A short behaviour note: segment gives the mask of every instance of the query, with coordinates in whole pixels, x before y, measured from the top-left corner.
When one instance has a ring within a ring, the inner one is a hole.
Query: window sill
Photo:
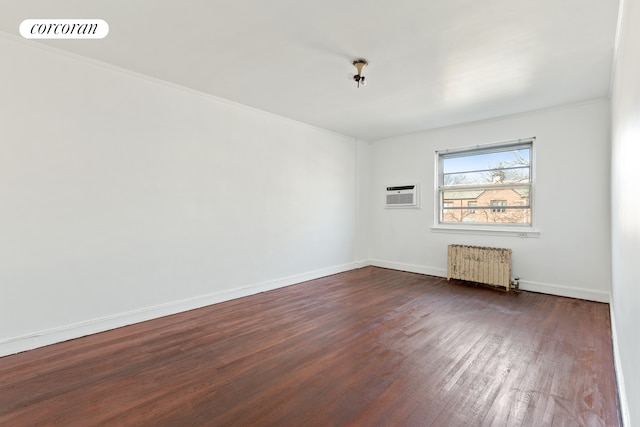
[[[523,238],[538,238],[540,235],[540,231],[532,228],[502,227],[490,227],[460,226],[439,225],[431,227],[432,232],[440,233],[461,234],[491,235],[498,236],[505,236]]]

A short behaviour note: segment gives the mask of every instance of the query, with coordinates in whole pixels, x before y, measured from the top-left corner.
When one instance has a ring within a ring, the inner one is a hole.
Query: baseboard
[[[367,267],[372,265],[370,260],[360,260],[354,262],[354,269]]]
[[[447,270],[440,268],[413,264],[394,262],[375,259],[369,261],[369,265],[396,270],[404,271],[440,277],[447,277]]]
[[[520,289],[529,291],[567,297],[580,299],[597,302],[610,303],[610,292],[596,291],[589,289],[565,286],[561,285],[536,282],[530,281],[520,280]]]
[[[596,291],[588,289],[571,287],[560,285],[543,283],[531,281],[520,280],[520,289],[535,292],[599,302],[610,303],[610,295],[608,292]],[[430,266],[426,266],[386,261],[374,259],[370,261],[370,265],[397,270],[423,274],[441,277],[447,277],[447,269]]]
[[[620,357],[618,343],[617,331],[614,311],[612,306],[610,306],[610,312],[612,335],[612,341],[615,373],[621,417],[623,426],[631,426],[628,403],[624,378]]]
[[[295,275],[283,278],[263,282],[252,285],[213,293],[138,309],[129,312],[121,313],[54,328],[0,341],[0,357],[25,351],[61,342],[158,318],[182,312],[271,290],[363,267],[370,264],[366,261],[358,261]]]

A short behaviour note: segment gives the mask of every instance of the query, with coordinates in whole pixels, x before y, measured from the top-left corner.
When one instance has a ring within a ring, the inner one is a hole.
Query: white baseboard
[[[599,302],[610,303],[610,295],[608,292],[596,291],[589,289],[571,287],[560,285],[520,280],[520,289],[535,292]],[[397,270],[423,274],[440,277],[447,277],[447,269],[430,266],[426,266],[386,261],[374,259],[370,261],[370,265]]]
[[[623,426],[631,426],[630,416],[623,372],[620,357],[618,343],[617,331],[613,306],[610,307],[610,312],[612,335],[613,354],[614,360],[614,365],[619,401],[622,423]]]
[[[354,262],[354,269],[363,268],[372,265],[370,261],[371,260],[359,260]]]
[[[447,277],[447,270],[440,268],[413,264],[394,262],[375,259],[374,260],[370,260],[369,265],[396,270],[404,271],[440,277]]]
[[[573,287],[529,281],[520,280],[520,289],[528,291],[567,297],[606,303],[610,303],[610,292],[598,291],[589,289]]]
[[[304,273],[252,285],[176,301],[94,319],[41,331],[0,341],[0,357],[33,349],[137,323],[198,308],[295,284],[363,267],[370,264],[366,261],[359,261]]]

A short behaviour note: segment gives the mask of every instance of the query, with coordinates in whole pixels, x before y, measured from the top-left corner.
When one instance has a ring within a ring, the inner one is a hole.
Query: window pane
[[[448,190],[442,191],[442,200],[446,203],[450,203],[449,207],[461,206],[461,204],[468,205],[473,202],[477,207],[487,206],[493,206],[491,201],[504,201],[506,206],[516,206],[520,207],[529,205],[529,188],[499,188],[495,189],[487,188],[489,189],[465,190]]]
[[[525,183],[530,182],[530,170],[529,166],[518,166],[498,169],[494,169],[475,172],[457,173],[443,174],[443,185],[447,186],[460,185],[487,184],[493,184],[498,183],[502,184],[517,183]]]
[[[490,223],[519,224],[530,225],[531,221],[531,211],[529,207],[524,208],[502,207],[498,209],[494,208],[489,208],[475,207],[471,209],[465,207],[456,209],[448,208],[442,215],[442,223],[458,223],[462,222],[473,223]]]
[[[443,173],[447,174],[454,173],[479,171],[517,166],[530,166],[530,148],[518,147],[519,148],[505,149],[504,151],[472,153],[462,154],[443,155]]]
[[[494,183],[515,183],[530,182],[530,148],[507,148],[501,151],[493,151],[489,152],[481,151],[474,153],[443,155],[442,160],[442,184],[446,186]]]

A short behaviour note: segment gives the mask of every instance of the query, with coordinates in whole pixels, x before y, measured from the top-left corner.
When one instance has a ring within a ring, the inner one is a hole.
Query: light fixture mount
[[[354,81],[356,81],[358,89],[362,84],[362,86],[366,86],[365,77],[362,72],[364,68],[368,65],[368,62],[364,59],[357,59],[353,61],[353,65],[355,66],[357,70],[357,75],[356,73],[353,77]]]

